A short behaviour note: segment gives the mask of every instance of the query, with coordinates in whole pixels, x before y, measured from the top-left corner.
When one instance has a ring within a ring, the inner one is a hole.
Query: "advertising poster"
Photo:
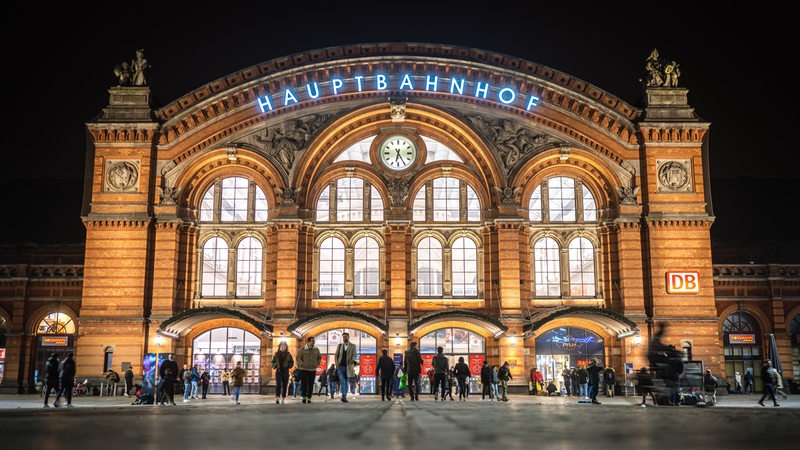
[[[485,359],[485,355],[481,354],[470,354],[469,357],[469,362],[470,372],[471,376],[475,377],[479,377],[482,368],[483,362]]]
[[[324,354],[322,355],[321,356],[321,360],[320,364],[316,369],[316,376],[320,376],[327,368],[327,359],[328,355]]]
[[[431,354],[422,354],[421,356],[423,361],[422,368],[422,375],[427,376],[428,372],[432,370],[433,370],[432,364],[432,360],[435,355]]]
[[[376,355],[372,354],[367,355],[361,355],[360,362],[360,366],[361,368],[359,373],[361,376],[372,377],[376,376]]]

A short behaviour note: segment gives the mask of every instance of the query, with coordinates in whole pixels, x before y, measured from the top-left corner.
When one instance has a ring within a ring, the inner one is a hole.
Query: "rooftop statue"
[[[143,49],[138,49],[135,53],[135,57],[130,63],[123,62],[114,67],[114,73],[118,81],[118,86],[143,86],[147,85],[147,74],[150,68],[150,64],[144,57]]]
[[[639,80],[644,82],[647,87],[677,87],[679,78],[681,74],[679,64],[673,60],[667,61],[661,58],[657,49],[654,48],[646,60],[645,69],[647,73],[645,80]]]

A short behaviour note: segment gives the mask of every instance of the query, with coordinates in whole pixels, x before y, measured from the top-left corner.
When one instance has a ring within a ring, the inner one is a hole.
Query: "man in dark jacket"
[[[169,358],[162,363],[159,369],[159,376],[162,382],[162,388],[164,395],[160,397],[160,403],[163,407],[165,399],[170,405],[175,405],[174,399],[175,389],[175,378],[179,370],[177,363],[174,359],[174,356],[170,355]],[[155,399],[159,399],[158,395]]]
[[[482,395],[481,400],[485,400],[486,395],[488,394],[491,401],[493,398],[493,372],[492,368],[488,365],[488,361],[484,360],[481,370],[480,376],[481,380],[482,387]]]
[[[380,380],[381,386],[381,400],[384,401],[387,399],[391,400],[391,394],[393,378],[395,369],[394,360],[388,356],[388,349],[382,349],[382,356],[378,359],[376,373]]]
[[[130,391],[133,387],[133,383],[134,375],[131,367],[129,366],[126,371],[124,375],[125,383],[125,397],[129,397],[129,393]]]
[[[445,397],[447,392],[447,377],[449,370],[449,362],[447,357],[443,353],[443,347],[439,346],[437,349],[437,353],[432,360],[434,379],[432,390],[434,394],[435,399],[438,399],[438,392],[441,392],[441,401],[446,401]]]
[[[454,367],[454,371],[455,375],[458,385],[459,397],[460,401],[465,401],[469,394],[469,386],[468,381],[471,374],[469,366],[465,362],[464,357],[459,357],[458,363]]]
[[[510,372],[510,369],[508,361],[505,361],[503,365],[498,369],[498,375],[502,396],[499,400],[506,402],[508,401],[508,382],[513,378]]]
[[[419,401],[419,379],[423,362],[416,342],[411,342],[410,345],[411,348],[405,352],[404,359],[404,366],[403,371],[407,377],[407,388],[411,397],[411,401]]]
[[[66,356],[59,366],[59,383],[60,387],[53,404],[56,408],[60,406],[59,400],[63,394],[67,402],[67,407],[72,407],[71,403],[76,370],[76,365],[73,356],[73,352],[68,352]]]
[[[596,404],[601,404],[596,398],[598,394],[599,390],[600,380],[600,375],[603,369],[596,358],[592,358],[587,368],[588,376],[588,381],[589,389],[590,393],[591,403]]]
[[[59,387],[58,383],[59,379],[59,361],[56,354],[52,353],[46,362],[45,371],[45,381],[43,387],[42,387],[44,395],[44,407],[49,407],[48,402],[52,390],[58,391]]]

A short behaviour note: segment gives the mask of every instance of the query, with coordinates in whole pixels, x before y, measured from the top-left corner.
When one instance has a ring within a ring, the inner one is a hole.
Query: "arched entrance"
[[[209,393],[223,393],[221,375],[223,368],[231,370],[235,367],[237,362],[242,362],[242,367],[246,372],[241,393],[260,393],[260,353],[261,341],[259,337],[254,334],[243,329],[232,327],[220,327],[203,332],[192,340],[192,364],[196,364],[200,373],[207,369],[211,377],[209,388]]]
[[[470,330],[454,327],[436,329],[420,337],[420,351],[423,361],[423,374],[420,378],[420,388],[422,393],[431,393],[431,386],[430,379],[426,376],[432,368],[432,360],[439,346],[443,347],[444,353],[447,357],[451,370],[462,356],[471,369],[470,392],[478,392],[478,381],[480,377],[480,370],[486,355],[486,338]]]
[[[350,336],[350,342],[356,346],[356,359],[358,363],[356,370],[358,381],[356,385],[351,386],[350,393],[373,394],[377,393],[377,384],[375,375],[378,350],[376,337],[364,331],[348,328],[337,328],[322,332],[315,336],[315,344],[320,350],[322,359],[317,371],[317,379],[323,370],[327,370],[334,362],[335,354],[338,344],[342,342],[342,333],[347,332]],[[319,390],[318,383],[315,383],[315,390]]]
[[[37,387],[43,380],[45,365],[50,354],[56,354],[59,361],[63,360],[67,353],[74,351],[75,343],[76,324],[72,316],[64,312],[53,311],[46,314],[39,322],[35,329],[36,337],[36,343],[33,380]]]
[[[754,385],[757,390],[761,390],[760,370],[763,359],[760,336],[761,331],[757,321],[752,315],[739,311],[730,314],[725,320],[722,325],[725,365],[725,373],[734,376],[737,371],[741,374],[744,388],[744,380],[747,372],[751,372],[754,378]]]
[[[536,367],[542,372],[546,386],[552,379],[558,387],[563,387],[562,373],[567,369],[582,367],[588,365],[592,358],[597,358],[601,362],[605,361],[604,339],[596,333],[580,327],[565,326],[551,329],[537,336],[535,341],[536,353]]]

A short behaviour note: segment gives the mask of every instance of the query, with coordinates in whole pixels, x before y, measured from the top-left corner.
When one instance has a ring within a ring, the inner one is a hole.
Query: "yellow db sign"
[[[699,273],[695,271],[688,271],[684,272],[666,272],[666,278],[667,294],[699,294]]]

